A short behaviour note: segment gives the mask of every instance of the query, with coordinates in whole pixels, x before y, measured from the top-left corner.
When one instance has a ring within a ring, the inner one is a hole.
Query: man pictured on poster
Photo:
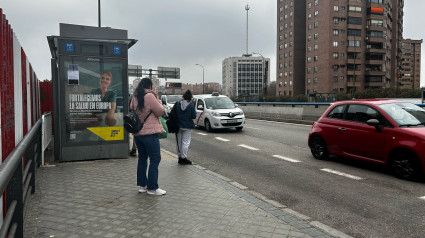
[[[100,76],[99,82],[100,84],[100,88],[94,89],[91,92],[91,94],[100,94],[101,96],[101,102],[110,102],[110,106],[109,109],[105,109],[102,111],[107,112],[105,118],[105,124],[109,126],[113,126],[115,125],[117,121],[114,116],[114,113],[116,109],[116,101],[117,93],[113,91],[108,91],[108,87],[111,85],[112,81],[112,73],[108,71],[103,71],[101,75]]]

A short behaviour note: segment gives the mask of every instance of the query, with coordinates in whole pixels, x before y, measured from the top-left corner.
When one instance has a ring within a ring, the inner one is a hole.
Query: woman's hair
[[[110,71],[106,71],[106,70],[102,72],[100,76],[101,76],[105,74],[109,76],[110,76],[112,82],[112,77],[113,77],[111,72]]]
[[[138,109],[141,110],[143,109],[144,105],[145,88],[146,89],[151,89],[153,84],[150,78],[144,78],[139,82],[136,92],[138,104]]]
[[[183,95],[183,99],[189,101],[193,98],[192,94],[190,90],[187,90]]]

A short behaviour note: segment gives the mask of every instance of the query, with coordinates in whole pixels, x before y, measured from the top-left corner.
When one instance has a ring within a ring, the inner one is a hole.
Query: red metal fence
[[[0,44],[1,48],[0,57],[0,101],[1,109],[0,117],[1,135],[0,140],[1,148],[1,158],[0,163],[5,160],[10,153],[34,125],[41,116],[39,98],[39,85],[38,80],[26,55],[1,8],[0,9]],[[3,201],[7,200],[6,199],[7,190],[3,196]],[[3,216],[6,211],[4,202],[3,203]]]

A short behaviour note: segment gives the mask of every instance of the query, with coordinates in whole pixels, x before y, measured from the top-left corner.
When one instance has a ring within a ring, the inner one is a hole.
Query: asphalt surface
[[[201,129],[192,130],[192,141],[189,151],[189,158],[201,166],[227,177],[245,186],[250,190],[257,192],[294,210],[354,237],[425,237],[425,200],[420,198],[425,196],[425,181],[415,182],[405,181],[395,178],[385,167],[350,160],[345,158],[333,157],[326,161],[314,160],[307,145],[308,134],[310,126],[252,120],[248,120],[247,124],[241,133],[233,130],[222,130],[208,133]],[[172,135],[167,139],[161,141],[161,148],[175,152],[175,143]]]

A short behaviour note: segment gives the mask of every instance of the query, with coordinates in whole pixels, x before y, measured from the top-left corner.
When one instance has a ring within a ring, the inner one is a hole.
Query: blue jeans
[[[137,146],[138,152],[137,182],[137,186],[147,186],[147,190],[155,190],[159,188],[158,183],[158,167],[161,160],[160,148],[160,144],[158,134],[153,134],[151,135],[143,135],[134,137]],[[149,156],[150,161],[148,173],[148,176],[146,176],[147,166],[147,160]]]

